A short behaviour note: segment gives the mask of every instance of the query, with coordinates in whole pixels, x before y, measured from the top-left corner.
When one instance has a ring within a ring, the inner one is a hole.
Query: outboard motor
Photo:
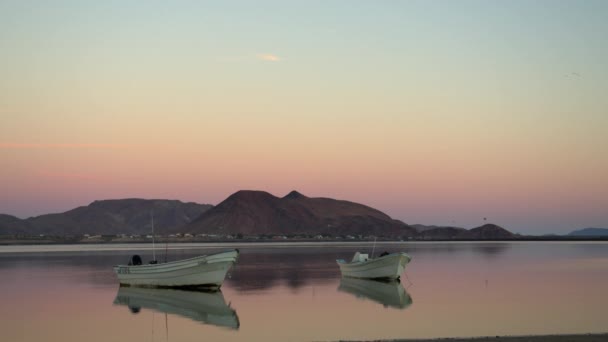
[[[128,264],[129,266],[133,266],[142,265],[142,260],[140,256],[138,255],[133,255],[130,260]]]
[[[129,309],[132,314],[137,314],[141,311],[141,307],[135,306],[128,306]]]

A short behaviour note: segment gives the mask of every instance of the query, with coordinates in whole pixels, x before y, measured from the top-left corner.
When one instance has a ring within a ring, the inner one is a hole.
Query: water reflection
[[[189,291],[165,289],[159,289],[128,287],[120,287],[113,304],[128,306],[129,310],[134,314],[138,313],[142,308],[154,310],[158,312],[177,315],[191,319],[195,321],[233,329],[238,329],[240,325],[238,317],[235,310],[230,307],[226,302],[221,291],[213,292]]]
[[[247,249],[243,248],[238,262],[226,280],[230,286],[241,291],[261,291],[284,285],[296,293],[306,285],[328,283],[339,276],[339,270],[335,262],[336,252],[332,250],[314,249],[293,249],[286,253],[284,249],[265,250]]]
[[[127,261],[132,251],[103,251],[19,253],[3,253],[0,245],[0,266],[3,276],[0,286],[0,341],[53,341],[72,342],[86,340],[90,342],[159,340],[164,329],[169,333],[167,320],[156,319],[159,311],[169,317],[171,337],[176,341],[207,340],[233,342],[379,340],[502,335],[580,333],[605,331],[608,321],[605,309],[608,305],[608,243],[509,243],[421,242],[398,244],[377,244],[374,253],[406,251],[413,259],[406,269],[401,284],[342,278],[335,259],[350,259],[355,251],[372,253],[372,247],[343,245],[329,246],[239,246],[243,254],[219,293],[199,293],[165,290],[122,288],[117,292],[117,279],[110,266]],[[169,249],[168,260],[176,260],[216,251],[202,244],[200,248]],[[237,305],[238,317],[226,300]],[[100,321],[114,329],[99,329]],[[151,257],[151,250],[141,254],[146,260]],[[410,295],[417,298],[413,306]]]
[[[511,244],[503,243],[486,243],[472,244],[473,251],[482,255],[486,258],[492,258],[496,257],[505,252],[510,248],[511,248]]]
[[[390,307],[400,309],[404,309],[412,304],[412,299],[403,286],[399,281],[382,281],[362,279],[350,278],[345,277],[341,279],[338,289],[340,291],[352,294],[359,298],[368,299],[381,304],[385,307]]]

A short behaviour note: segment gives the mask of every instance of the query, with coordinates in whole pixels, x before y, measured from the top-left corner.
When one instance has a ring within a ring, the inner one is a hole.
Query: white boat
[[[228,305],[220,291],[212,292],[188,291],[168,289],[136,288],[130,287],[120,287],[113,304],[127,306],[134,313],[138,313],[142,308],[154,310],[158,312],[177,315],[191,319],[198,322],[234,329],[238,329],[240,324],[236,311]]]
[[[356,252],[351,262],[347,262],[341,259],[337,260],[342,276],[348,277],[370,279],[399,279],[404,270],[406,265],[410,262],[411,258],[408,254],[401,252],[382,255],[376,258],[369,258],[368,254],[364,254]]]
[[[119,265],[113,267],[121,286],[155,287],[168,288],[196,288],[219,289],[223,283],[227,273],[236,262],[239,255],[238,249],[234,249],[218,253],[200,256],[194,258],[162,263],[141,264],[141,258],[134,255],[129,265]]]
[[[349,293],[354,295],[358,298],[368,299],[381,304],[385,307],[390,307],[400,309],[404,309],[412,304],[412,299],[400,282],[395,280],[383,281],[364,279],[350,278],[346,277],[341,279],[338,289],[339,291]]]

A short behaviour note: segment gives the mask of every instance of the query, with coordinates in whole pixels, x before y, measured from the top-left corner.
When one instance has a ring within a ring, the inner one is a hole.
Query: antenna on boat
[[[153,260],[156,261],[155,252],[155,242],[154,225],[154,220],[153,209],[151,212],[151,216],[152,234],[153,252]]]
[[[374,242],[372,251],[370,260],[372,258],[373,258],[374,253],[375,249],[376,242],[377,238],[378,237],[374,236]]]
[[[165,242],[166,240],[165,246],[165,250],[164,261],[166,264],[167,260],[168,244],[168,237],[164,238],[166,239]]]

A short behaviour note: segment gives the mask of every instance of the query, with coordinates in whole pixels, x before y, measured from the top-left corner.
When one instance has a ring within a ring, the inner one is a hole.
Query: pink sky
[[[605,2],[585,2],[568,7],[534,3],[523,9],[517,4],[443,4],[408,2],[339,2],[330,7],[311,3],[258,7],[244,2],[237,9],[219,4],[195,3],[135,5],[93,2],[32,6],[18,2],[0,3],[0,212],[21,217],[68,210],[95,200],[128,197],[167,198],[216,204],[239,189],[261,189],[281,197],[294,188],[306,194],[352,200],[372,206],[408,223],[477,226],[486,218],[513,231],[531,233],[565,232],[586,226],[608,227],[608,96],[608,53],[605,42]]]

